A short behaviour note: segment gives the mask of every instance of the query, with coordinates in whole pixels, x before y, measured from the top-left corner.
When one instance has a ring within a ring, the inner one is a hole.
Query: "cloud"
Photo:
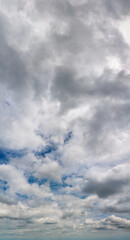
[[[9,238],[18,238],[20,235],[25,238],[38,238],[42,236],[47,239],[54,238],[85,238],[87,233],[88,238],[93,238],[96,230],[96,237],[101,237],[101,230],[106,238],[105,232],[114,230],[117,237],[121,234],[125,236],[129,227],[129,187],[130,183],[129,170],[129,164],[130,152],[129,147],[130,137],[129,133],[130,125],[130,88],[129,79],[130,75],[129,38],[128,34],[124,34],[130,13],[129,8],[130,3],[126,0],[122,1],[83,0],[79,1],[73,0],[34,0],[30,1],[20,0],[1,0],[0,5],[0,117],[0,233],[3,239],[5,230]]]
[[[29,197],[37,196],[47,198],[45,197],[49,197],[53,194],[51,194],[48,186],[46,185],[41,187],[34,183],[35,184],[30,185],[27,181],[27,180],[24,175],[23,171],[19,170],[12,166],[8,164],[9,165],[0,165],[0,175],[2,180],[7,182],[9,186],[10,187],[6,190],[9,194],[9,195],[14,197],[15,199],[16,197],[16,193],[23,195],[27,195]]]
[[[43,164],[36,166],[36,173],[34,174],[35,176],[36,177],[41,179],[44,178],[52,180],[56,182],[62,183],[61,182],[61,175],[62,177],[61,171],[62,173],[61,166],[57,163],[59,162],[53,161],[49,160],[51,159],[46,159],[46,160]]]
[[[113,215],[109,217],[108,220],[108,221],[112,222],[110,223],[118,227],[119,228],[130,228],[130,220],[125,219],[123,218],[117,217]]]
[[[107,1],[105,1],[106,7],[109,11],[110,13],[111,11],[112,17],[116,18],[120,18],[126,16],[128,13],[129,15],[129,10],[130,4],[128,0],[125,0],[124,3],[124,5],[121,0],[119,0],[119,3],[117,0],[114,2],[110,0],[109,2]]]
[[[130,179],[129,176],[129,165],[127,164],[125,165],[119,165],[104,173],[98,171],[98,169],[97,168],[97,173],[94,171],[90,172],[90,176],[89,174],[87,178],[87,183],[85,184],[84,189],[83,188],[84,193],[90,193],[96,194],[100,197],[102,198],[106,198],[112,195],[119,193],[123,191],[124,187],[129,186]]]
[[[117,228],[124,228],[129,229],[130,227],[130,221],[124,218],[121,218],[114,215],[109,216],[108,218],[99,220],[100,221],[94,221],[90,219],[86,219],[85,224],[89,225],[90,226],[96,225],[93,227],[96,229],[106,230],[104,229],[109,230],[111,230],[109,229],[113,230]]]

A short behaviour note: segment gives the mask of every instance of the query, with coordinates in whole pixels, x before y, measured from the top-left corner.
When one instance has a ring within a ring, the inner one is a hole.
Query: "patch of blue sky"
[[[70,195],[71,195],[78,198],[83,199],[84,199],[87,197],[83,198],[82,193],[79,192],[74,190],[73,192],[73,187],[71,192],[70,190]]]
[[[9,187],[7,182],[2,180],[1,178],[0,181],[0,190],[6,191]]]
[[[85,195],[80,196],[81,199],[85,199],[90,195],[87,194]]]
[[[50,197],[46,197],[45,196],[44,201],[49,202],[54,202],[54,200]]]
[[[23,194],[17,193],[16,194],[17,198],[20,200],[27,200],[28,198],[29,197],[25,194],[21,195]]]
[[[72,184],[66,183],[66,181],[69,176],[70,179],[73,175],[74,174],[70,175],[64,176],[62,178],[62,181],[65,186],[69,186],[72,187]]]
[[[46,157],[46,155],[51,153],[57,150],[57,146],[53,145],[55,144],[51,144],[49,145],[48,145],[40,151],[36,152],[35,151],[35,155],[38,157],[42,157],[40,156],[45,157]]]
[[[67,186],[72,187],[72,185],[71,184],[67,184],[66,181],[65,183],[66,177],[63,177],[62,179],[62,183],[59,183],[55,181],[51,180],[48,178],[44,178],[40,179],[35,177],[36,176],[30,175],[32,176],[29,176],[27,180],[29,184],[33,184],[35,183],[39,185],[39,186],[43,185],[48,182],[50,186],[51,191],[56,194],[59,194],[60,191],[60,194],[64,194],[66,193],[66,189],[65,189]],[[72,195],[79,197],[80,196],[75,193],[72,193]]]
[[[28,181],[29,184],[37,183],[38,179],[33,176],[29,176]]]
[[[29,184],[37,183],[39,186],[42,185],[43,185],[47,182],[51,183],[50,184],[51,190],[54,190],[55,191],[61,188],[64,188],[68,186],[72,187],[72,186],[71,184],[67,184],[66,181],[65,183],[66,177],[63,177],[62,179],[62,183],[58,183],[54,181],[49,179],[50,178],[44,178],[40,179],[35,177],[36,176],[30,175],[32,176],[29,176],[27,180]]]
[[[61,158],[62,160],[62,152],[59,151],[57,147],[57,150],[51,154],[50,155],[51,159],[58,162],[60,166],[61,165],[63,164]]]
[[[9,160],[8,156],[5,150],[4,149],[0,149],[0,164],[6,164],[10,161]]]
[[[60,194],[65,194],[66,192],[65,188],[69,185],[67,184],[63,181],[61,182],[63,183],[59,183],[51,180],[50,183],[50,188],[53,193],[58,194],[59,194],[60,191]]]
[[[71,131],[65,136],[64,143],[65,144],[66,144],[71,140],[73,132]]]
[[[16,150],[12,149],[4,148],[0,148],[0,164],[8,164],[10,160],[10,158],[20,158],[27,154],[27,149]]]
[[[7,181],[0,179],[0,184],[5,184],[3,185],[7,184]]]
[[[43,185],[49,180],[46,178],[39,179],[31,175],[30,177],[29,175],[28,182],[30,184],[36,183],[40,186],[41,185]]]

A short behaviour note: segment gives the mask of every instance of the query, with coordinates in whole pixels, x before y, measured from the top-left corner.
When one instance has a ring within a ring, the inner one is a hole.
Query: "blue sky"
[[[57,239],[66,240],[78,239],[97,240],[128,240],[130,233],[130,149],[129,147],[130,135],[130,43],[129,29],[130,21],[130,0],[123,0],[89,0],[11,0],[0,0],[0,7],[0,240],[18,239],[31,240]]]

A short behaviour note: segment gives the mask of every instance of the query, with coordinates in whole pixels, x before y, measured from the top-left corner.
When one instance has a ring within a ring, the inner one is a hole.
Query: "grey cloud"
[[[104,211],[106,212],[113,213],[121,213],[119,214],[123,213],[127,213],[125,214],[130,213],[130,204],[125,204],[122,206],[123,205],[118,205],[118,204],[114,206],[110,206],[106,207]]]
[[[6,18],[1,16],[1,24],[3,31],[1,31],[1,35],[0,54],[0,72],[1,84],[6,85],[10,90],[15,91],[15,93],[16,95],[24,92],[24,94],[25,94],[27,86],[28,86],[27,78],[28,74],[27,76],[26,62],[22,59],[22,54],[16,49],[12,46],[10,46],[10,44],[8,41],[8,35],[10,34],[9,29],[9,23]]]
[[[124,71],[120,71],[120,72],[116,74],[111,71],[107,70],[97,79],[94,79],[94,82],[92,87],[90,82],[90,88],[89,86],[90,92],[90,93],[92,96],[96,96],[94,95],[101,97],[99,96],[114,98],[124,99],[129,97],[129,87],[130,89],[129,80],[129,75],[125,74],[125,72]],[[111,99],[110,100],[111,102]]]
[[[107,174],[102,173],[100,174],[97,169],[97,176],[95,175],[94,177],[93,173],[88,176],[87,178],[87,182],[84,186],[83,192],[87,194],[96,194],[101,198],[106,198],[124,191],[122,190],[126,188],[124,187],[128,187],[130,183],[130,178],[128,172],[129,165],[123,166],[120,165],[107,172],[105,173]],[[94,174],[96,174],[95,171]]]
[[[113,215],[110,216],[104,219],[98,220],[100,221],[95,221],[90,219],[86,219],[85,224],[94,229],[101,230],[113,230],[122,228],[126,229],[130,229],[130,220],[123,218]]]
[[[125,194],[121,193],[121,197],[119,198],[120,199],[113,202],[111,200],[109,203],[104,206],[103,207],[101,203],[101,211],[104,210],[102,211],[109,213],[107,212],[112,213],[118,213],[123,214],[121,213],[129,214],[130,210],[130,200],[129,193]]]
[[[8,205],[12,205],[16,203],[16,200],[9,195],[8,195],[3,192],[4,193],[0,193],[0,202],[3,203],[7,204]]]
[[[64,26],[58,29],[58,26],[55,31],[54,29],[52,32],[52,37],[55,50],[56,48],[57,53],[64,56],[64,54],[74,54],[74,58],[75,56],[76,58],[77,54],[80,54],[85,51],[88,56],[88,62],[90,59],[90,62],[93,55],[93,51],[92,48],[91,48],[94,43],[94,33],[92,30],[93,26],[91,24],[91,27],[84,24],[79,20],[75,19],[75,21],[73,20],[72,22],[66,23],[67,22],[63,23],[66,24],[66,29]],[[73,57],[72,59],[71,56],[69,61],[72,62],[72,66],[73,64]],[[95,48],[95,52],[97,50],[95,45]],[[97,45],[99,45],[96,43],[94,44]],[[88,55],[91,54],[91,57]],[[63,30],[63,34],[62,32]]]
[[[71,9],[74,11],[78,11],[67,1],[65,4],[61,1],[56,1],[54,4],[54,1],[36,1],[35,4],[39,11],[43,9],[52,10],[52,15],[55,20],[56,16],[55,11],[63,10],[63,13],[58,17],[67,16],[70,14],[71,18],[77,21],[67,21],[69,31],[68,36],[63,34],[63,35],[56,32],[58,28],[54,30],[52,29],[52,34],[48,34],[51,40],[39,43],[41,47],[31,43],[30,42],[31,46],[28,50],[25,55],[17,49],[9,45],[6,38],[5,44],[2,48],[3,55],[2,60],[4,64],[2,68],[1,75],[4,81],[8,83],[8,87],[14,91],[15,89],[15,95],[23,97],[27,94],[33,94],[34,92],[35,97],[43,94],[48,85],[48,83],[52,76],[48,73],[54,70],[55,66],[51,67],[47,60],[53,58],[53,60],[55,55],[51,54],[50,47],[57,51],[55,57],[60,57],[62,50],[66,55],[66,51],[79,51],[81,54],[81,50],[86,51],[86,56],[89,56],[87,63],[91,60],[89,58],[93,56],[92,61],[95,61],[96,55],[101,55],[100,59],[105,60],[105,56],[107,55],[105,47],[102,52],[101,46],[100,42],[94,40],[96,37],[95,32],[93,28],[93,23],[87,26],[79,20],[77,16],[73,16]],[[72,81],[69,76],[70,83],[70,87],[68,84],[68,89],[64,89],[64,86],[62,86],[61,90],[59,85],[59,92],[61,92],[61,100],[59,95],[59,100],[63,103],[62,99],[62,95],[67,98],[67,102],[70,102],[70,108],[77,104],[78,101],[83,101],[80,98],[82,94],[84,95],[86,91],[80,91],[80,87],[82,89],[88,90],[88,94],[93,95],[96,90],[92,89],[89,85],[88,80],[78,79],[77,86],[74,86],[74,75]],[[57,72],[54,80],[54,91],[51,92],[57,99],[57,94],[58,93],[54,94],[55,88],[57,88],[57,84],[60,81],[55,82],[55,79],[59,77]],[[78,100],[74,99],[73,93],[76,88],[79,93]],[[113,41],[117,43],[118,33],[114,33],[116,39]],[[123,43],[118,42],[119,47],[116,52],[118,52],[121,44],[123,48]],[[71,97],[71,91],[73,87],[74,89]],[[60,47],[61,44],[61,52],[58,52]],[[99,47],[101,51],[97,52]],[[67,96],[62,93],[66,92]],[[73,61],[73,58],[69,60]],[[74,71],[70,69],[69,71]],[[108,42],[106,45],[108,46]],[[115,50],[115,44],[114,47]],[[112,46],[109,47],[112,48]]]
[[[110,1],[105,0],[105,4],[107,9],[110,14],[112,14],[112,17],[117,18],[125,17],[126,15],[130,13],[130,1],[128,0],[123,0],[125,1],[119,0],[114,1],[110,0]]]
[[[58,17],[62,19],[63,18],[66,16],[71,17],[72,19],[73,15],[73,10],[74,10],[71,5],[69,1],[66,1],[64,2],[60,0],[55,1],[51,0],[47,1],[48,0],[35,0],[34,2],[37,10],[42,14],[47,13],[49,14],[50,13],[53,15],[51,16],[55,15],[55,17]]]
[[[81,84],[80,86],[79,80],[78,82],[75,78],[75,72],[71,69],[63,67],[58,67],[56,70],[56,72],[54,80],[51,87],[53,97],[59,100],[60,100],[61,104],[61,108],[70,108],[74,106],[79,100],[80,99],[76,97],[82,94],[83,89]]]
[[[47,159],[46,162],[42,163],[44,164],[37,165],[35,166],[36,172],[34,173],[35,177],[39,178],[40,179],[45,178],[49,180],[53,180],[53,181],[61,183],[62,169],[60,165],[59,166],[58,162],[54,161],[52,161],[49,159]]]
[[[107,220],[109,224],[110,221],[110,224],[115,226],[119,228],[128,228],[129,230],[130,226],[130,220],[128,220],[124,218],[117,217],[113,215],[109,217],[108,218]]]
[[[71,211],[67,211],[63,213],[62,217],[63,219],[70,218],[74,216],[74,212]]]
[[[122,180],[124,181],[120,180],[110,180],[112,179],[104,181],[103,182],[99,182],[95,180],[96,181],[92,180],[89,180],[89,181],[86,185],[84,189],[84,193],[94,194],[98,194],[99,197],[104,198],[105,198],[120,192],[122,191],[124,185],[128,184],[129,182]]]
[[[127,15],[129,15],[130,10],[130,4],[129,0],[123,0],[125,1],[119,0],[114,0],[116,1],[109,0],[111,1],[103,0],[99,0],[97,3],[96,0],[91,0],[93,1],[86,1],[80,6],[77,7],[83,10],[82,11],[86,10],[85,11],[89,10],[88,13],[92,8],[93,10],[96,14],[98,10],[99,16],[100,17],[101,17],[103,13],[105,16],[105,13],[108,19],[108,16],[115,19],[119,19],[123,18]],[[104,21],[106,20],[105,18]]]
[[[22,49],[15,44],[10,39],[18,37],[15,32],[9,20],[5,15],[1,14],[0,21],[1,29],[0,60],[0,76],[1,82],[0,80],[1,87],[5,87],[12,95],[14,100],[15,100],[15,104],[25,100],[31,97],[32,99],[35,97],[39,98],[44,95],[45,91],[48,87],[49,80],[45,78],[47,78],[45,71],[44,67],[42,71],[40,67],[43,59],[45,58],[47,59],[50,53],[45,46],[46,50],[42,47],[43,43],[39,43],[39,47],[35,44],[30,42],[30,45],[27,50],[22,51]],[[33,47],[33,52],[31,51]],[[23,34],[24,36],[24,31]]]
[[[122,3],[122,0],[118,0],[112,1],[113,0],[107,1],[108,0],[102,1],[104,0],[100,0],[97,2],[96,0],[88,1],[84,1],[79,4],[73,1],[68,1],[64,2],[60,0],[55,1],[49,0],[50,1],[42,0],[36,0],[35,3],[35,5],[38,11],[42,13],[41,14],[48,10],[48,13],[50,9],[52,15],[53,14],[59,14],[57,15],[61,18],[65,16],[69,16],[72,17],[73,15],[73,11],[81,10],[80,11],[81,14],[84,10],[90,15],[92,8],[94,13],[98,13],[96,11],[98,10],[100,14],[104,11],[104,14],[107,13],[107,15],[110,15],[115,18],[122,18],[120,17],[127,15],[125,14],[129,14],[129,10],[130,6],[129,0],[124,0]],[[105,11],[106,9],[106,13]]]
[[[122,151],[125,151],[125,145],[117,140],[122,136],[124,131],[126,132],[126,136],[125,140],[127,145],[129,137],[127,134],[129,127],[130,114],[129,93],[129,85],[128,81],[129,77],[127,75],[126,82],[122,76],[120,81],[120,74],[119,74],[115,83],[114,82],[104,81],[101,85],[99,80],[99,85],[93,95],[92,93],[93,99],[96,93],[96,99],[99,100],[99,95],[101,100],[93,108],[91,104],[91,117],[86,117],[86,119],[81,117],[81,121],[82,127],[85,133],[84,145],[92,155],[96,154],[97,157],[105,154],[114,154],[116,151],[117,155],[121,150],[118,144],[120,143],[122,147]],[[129,150],[127,153],[129,154]]]
[[[96,78],[93,76],[88,77],[84,78],[77,78],[76,76],[76,72],[74,69],[63,66],[60,66],[56,68],[56,70],[54,80],[53,80],[51,88],[52,96],[60,101],[61,105],[61,109],[68,109],[76,106],[82,103],[87,104],[86,101],[87,100],[89,105],[89,101],[91,97],[93,101],[94,100],[101,100],[105,98],[109,99],[109,104],[114,99],[126,100],[130,97],[129,90],[130,86],[129,85],[129,75],[125,74],[124,70],[116,74],[109,70],[105,70],[103,74],[98,78]]]
[[[73,7],[73,15],[71,12],[71,18],[69,18],[69,10],[62,14],[62,18],[59,13],[57,18],[54,13],[55,23],[51,31],[51,38],[53,43],[53,47],[57,52],[58,56],[60,53],[60,58],[66,54],[67,54],[67,59],[73,65],[73,61],[76,62],[76,57],[82,53],[86,53],[84,57],[85,57],[85,63],[87,68],[91,64],[93,65],[99,61],[103,64],[106,59],[106,57],[110,54],[123,58],[125,62],[128,57],[128,48],[124,41],[122,36],[118,29],[112,25],[110,16],[110,12],[104,9],[104,5],[100,0],[97,4],[93,1],[90,3],[86,3],[85,5],[78,7]],[[60,18],[61,24],[59,25],[58,23]],[[104,19],[103,16],[108,16]],[[72,58],[71,53],[73,56]],[[93,11],[90,10],[93,9]],[[119,50],[122,49],[122,51]]]

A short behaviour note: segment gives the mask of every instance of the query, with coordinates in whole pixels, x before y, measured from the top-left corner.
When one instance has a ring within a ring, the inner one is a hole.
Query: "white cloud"
[[[42,179],[43,178],[47,178],[47,179],[55,181],[61,183],[62,170],[59,164],[57,164],[59,163],[55,161],[51,161],[51,160],[47,158],[43,164],[37,165],[35,169],[36,171],[36,173],[34,175],[38,178]]]

